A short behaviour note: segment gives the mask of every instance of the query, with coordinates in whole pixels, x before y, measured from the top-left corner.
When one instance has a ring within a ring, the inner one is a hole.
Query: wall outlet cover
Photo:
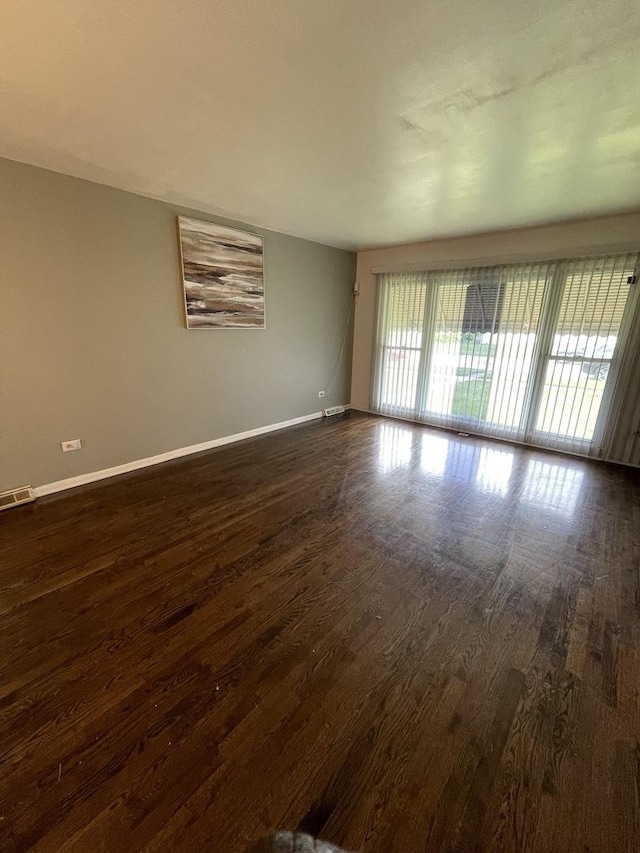
[[[61,447],[63,452],[68,452],[77,450],[81,450],[82,444],[81,439],[74,439],[74,440],[61,441]]]

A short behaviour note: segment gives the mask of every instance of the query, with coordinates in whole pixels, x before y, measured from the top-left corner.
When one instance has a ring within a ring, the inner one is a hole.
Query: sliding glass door
[[[575,261],[526,264],[381,276],[373,396],[375,411],[463,430],[581,452],[591,452],[602,438],[616,370],[618,347],[635,300],[634,280],[637,255]]]

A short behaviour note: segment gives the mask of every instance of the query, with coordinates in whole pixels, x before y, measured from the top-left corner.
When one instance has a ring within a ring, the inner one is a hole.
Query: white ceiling
[[[640,207],[640,15],[635,0],[528,0],[95,0],[11,0],[3,5],[0,32],[0,155],[334,245],[359,248],[574,218]]]

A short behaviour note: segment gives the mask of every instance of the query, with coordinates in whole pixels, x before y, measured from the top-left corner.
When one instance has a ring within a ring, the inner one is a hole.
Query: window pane
[[[551,351],[551,355],[579,356],[590,358],[602,356],[607,360],[612,357],[630,288],[627,279],[633,275],[635,256],[619,256],[612,258],[602,258],[570,262],[567,266],[566,279]]]
[[[568,262],[566,270],[566,277],[535,425],[536,432],[546,433],[546,443],[568,444],[590,442],[594,436],[605,386],[614,354],[634,271],[636,256],[618,256]]]
[[[436,328],[431,358],[425,413],[461,426],[481,427],[497,434],[513,434],[521,431],[544,290],[553,265],[543,264],[441,273],[438,277]]]
[[[382,283],[383,289],[381,335],[380,345],[381,349],[376,404],[380,410],[390,414],[405,414],[414,410],[422,340],[427,282],[424,273],[398,276],[385,276]]]
[[[536,426],[536,430],[562,437],[568,437],[576,441],[589,441],[593,438],[597,418],[610,364],[576,361],[566,361],[551,359],[548,362]]]

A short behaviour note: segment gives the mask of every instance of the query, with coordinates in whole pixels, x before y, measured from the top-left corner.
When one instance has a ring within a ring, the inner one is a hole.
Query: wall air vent
[[[26,503],[34,501],[35,497],[33,490],[31,486],[27,486],[3,492],[0,493],[0,511],[6,509]]]
[[[323,417],[330,417],[336,415],[341,414],[345,412],[345,407],[341,405],[330,407],[323,410]]]

